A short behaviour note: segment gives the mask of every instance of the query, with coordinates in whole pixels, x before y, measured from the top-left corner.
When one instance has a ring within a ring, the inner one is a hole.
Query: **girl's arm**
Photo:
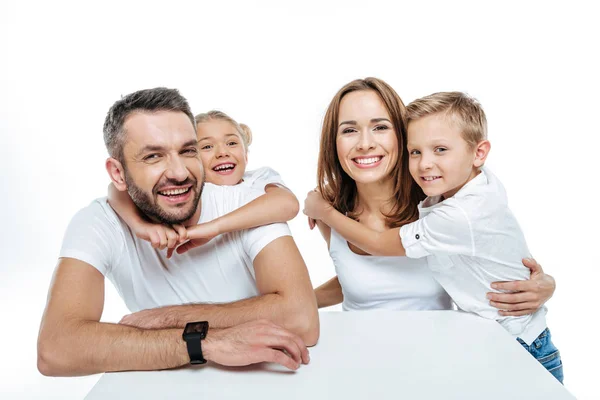
[[[191,227],[187,230],[188,238],[192,240],[188,246],[178,248],[178,253],[183,252],[195,247],[193,239],[203,240],[197,243],[200,245],[206,243],[207,239],[209,240],[218,235],[279,222],[286,222],[294,218],[297,214],[299,209],[299,205],[298,201],[292,192],[287,189],[272,184],[268,184],[265,189],[265,194],[257,198],[245,205],[227,214],[208,222]]]
[[[329,307],[341,303],[343,300],[343,294],[342,289],[337,276],[336,276],[331,279],[314,290],[316,295],[318,308]]]
[[[153,247],[158,249],[173,248],[179,243],[187,239],[186,229],[182,226],[178,225],[173,226],[174,229],[165,225],[148,222],[140,215],[137,208],[131,199],[127,192],[123,192],[116,189],[111,182],[108,189],[108,201],[110,205],[132,230],[138,238],[151,242]]]
[[[379,256],[405,256],[406,254],[399,233],[400,228],[391,229],[380,232],[374,230],[342,214],[331,206],[327,201],[323,199],[320,193],[316,191],[312,191],[306,196],[304,213],[309,217],[321,221],[332,228],[348,241],[369,254]]]

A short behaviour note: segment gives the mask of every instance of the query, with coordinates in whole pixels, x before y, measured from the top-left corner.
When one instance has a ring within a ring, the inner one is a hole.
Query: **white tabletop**
[[[218,399],[229,398],[260,399],[362,399],[462,399],[490,400],[533,399],[571,399],[575,398],[498,324],[472,315],[453,311],[369,311],[365,312],[321,312],[321,333],[318,345],[310,349],[311,362],[293,373],[273,364],[239,368],[227,368],[212,364],[167,371],[106,373],[87,396],[88,400],[121,398],[166,399],[174,398],[191,399]]]

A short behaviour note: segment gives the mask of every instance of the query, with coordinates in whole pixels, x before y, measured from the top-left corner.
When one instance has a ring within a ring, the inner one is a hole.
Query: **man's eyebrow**
[[[145,153],[158,151],[162,151],[166,148],[165,147],[160,145],[145,145],[136,155],[136,157],[138,157]],[[181,147],[187,147],[195,145],[197,145],[198,141],[199,140],[193,139],[184,143]]]
[[[191,139],[183,144],[182,147],[186,147],[193,146],[198,144],[198,140],[196,139]]]
[[[164,149],[164,147],[159,145],[145,145],[136,155],[136,157],[138,157],[145,153],[149,152],[160,151]]]

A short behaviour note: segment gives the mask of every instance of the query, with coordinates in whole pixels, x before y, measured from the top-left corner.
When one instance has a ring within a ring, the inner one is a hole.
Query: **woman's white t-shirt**
[[[428,267],[426,259],[413,259],[406,257],[392,257],[361,255],[354,253],[349,247],[347,241],[331,228],[329,253],[334,263],[337,275],[342,288],[344,299],[341,307],[346,311],[353,310],[388,309],[397,310],[441,310],[452,309],[452,301],[446,292],[433,277]]]

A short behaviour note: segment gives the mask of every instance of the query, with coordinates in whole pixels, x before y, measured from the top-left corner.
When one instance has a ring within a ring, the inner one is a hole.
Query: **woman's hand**
[[[499,282],[495,282],[491,285],[493,289],[511,292],[509,293],[501,293],[489,292],[487,296],[491,305],[499,309],[500,316],[520,316],[534,313],[547,301],[552,297],[556,287],[555,281],[553,277],[544,273],[541,266],[533,259],[522,259],[523,264],[531,270],[530,280],[521,281]]]

